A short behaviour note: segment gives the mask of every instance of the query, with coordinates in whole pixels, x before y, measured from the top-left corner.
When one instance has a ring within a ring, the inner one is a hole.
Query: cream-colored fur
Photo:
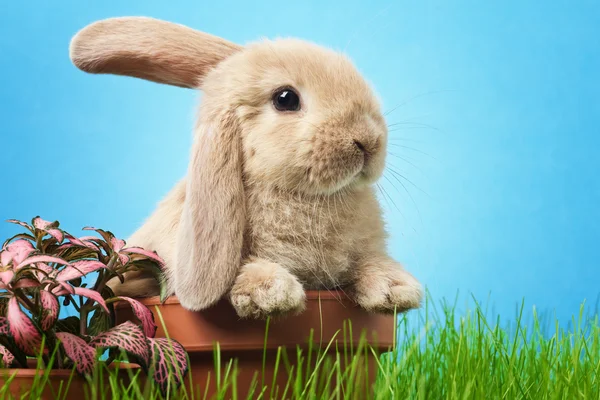
[[[243,265],[230,292],[230,300],[241,318],[261,318],[288,313],[298,313],[304,310],[306,296],[302,285],[290,271],[278,264],[263,259],[253,258]]]
[[[145,18],[118,18],[95,23],[75,36],[71,57],[80,68],[93,73],[118,73],[186,87],[200,86],[203,93],[187,177],[178,184],[127,243],[155,250],[166,260],[169,291],[176,294],[184,307],[193,310],[205,309],[227,294],[240,316],[255,318],[304,310],[304,288],[344,288],[365,309],[377,312],[404,311],[419,306],[423,295],[420,284],[386,253],[384,224],[373,186],[384,171],[388,129],[373,92],[349,60],[339,53],[296,39],[265,41],[242,47],[180,26]],[[138,273],[129,275],[125,284],[111,283],[116,293],[132,296],[156,295],[158,285]],[[301,111],[277,112],[271,101],[273,93],[281,87],[295,88],[301,99]],[[155,63],[151,55],[161,55]]]

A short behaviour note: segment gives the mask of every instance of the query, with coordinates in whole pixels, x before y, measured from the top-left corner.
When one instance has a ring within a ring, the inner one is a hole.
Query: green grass
[[[544,327],[539,316],[533,311],[532,323],[523,322],[523,307],[511,323],[500,323],[501,319],[488,320],[484,309],[476,304],[469,312],[458,314],[455,306],[442,305],[436,308],[429,302],[418,312],[400,316],[397,344],[393,351],[377,358],[377,380],[369,393],[365,393],[365,369],[364,356],[375,353],[364,341],[356,348],[346,345],[352,332],[350,323],[338,333],[335,340],[327,344],[331,356],[325,357],[324,348],[301,351],[277,351],[277,373],[289,374],[289,379],[285,387],[276,387],[265,381],[257,370],[252,393],[241,393],[237,388],[235,362],[225,360],[216,346],[214,356],[217,374],[208,378],[218,386],[220,393],[212,398],[223,399],[227,398],[242,399],[251,398],[326,399],[368,398],[381,399],[572,399],[600,400],[600,326],[597,315],[593,317],[586,315],[584,305],[567,330],[560,328],[559,321]],[[99,384],[92,385],[88,399],[109,399],[111,390],[115,399],[157,399],[162,398],[151,382],[134,375],[130,383],[119,380],[115,372],[99,368],[94,382],[102,382],[101,375],[108,376],[110,387]],[[205,382],[187,382],[185,386],[169,394],[172,399],[208,399],[204,390]],[[48,379],[41,377],[23,398],[33,398],[44,389]],[[4,387],[0,392],[0,399],[10,398]]]

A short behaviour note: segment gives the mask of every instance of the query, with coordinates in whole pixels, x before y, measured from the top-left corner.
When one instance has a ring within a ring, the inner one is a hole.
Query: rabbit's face
[[[241,131],[244,160],[244,174],[247,181],[273,185],[285,190],[292,190],[312,194],[326,194],[374,183],[381,175],[384,168],[387,140],[387,128],[378,103],[369,86],[347,58],[335,52],[302,41],[286,39],[253,44],[226,60],[207,76],[203,84],[205,98],[203,107],[235,113]]]

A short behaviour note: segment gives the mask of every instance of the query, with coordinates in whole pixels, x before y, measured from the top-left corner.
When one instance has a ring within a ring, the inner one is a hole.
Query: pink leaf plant
[[[108,349],[111,355],[106,362],[111,362],[117,353],[124,354],[152,375],[165,394],[168,387],[179,387],[188,369],[187,354],[182,346],[174,340],[154,337],[157,329],[152,312],[139,301],[128,297],[115,297],[106,283],[115,277],[123,281],[129,271],[141,269],[154,275],[161,286],[164,263],[157,253],[137,247],[127,247],[125,241],[116,237],[109,231],[93,228],[83,228],[95,232],[97,236],[76,237],[61,229],[59,223],[46,221],[37,216],[29,224],[18,220],[8,220],[26,230],[6,240],[0,250],[0,359],[3,366],[27,368],[27,357],[41,357],[48,368],[74,368],[81,374],[91,374],[99,362],[99,354]],[[115,302],[127,302],[132,308],[136,320],[116,325],[114,321],[114,306]],[[78,315],[60,319],[60,305],[71,307]],[[50,355],[56,350],[55,362],[50,364]],[[167,373],[171,367],[175,373]]]

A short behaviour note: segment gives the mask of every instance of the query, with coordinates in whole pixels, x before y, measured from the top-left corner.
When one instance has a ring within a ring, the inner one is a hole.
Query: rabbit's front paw
[[[394,262],[389,261],[383,264],[375,264],[364,269],[358,279],[354,284],[354,291],[355,299],[359,305],[368,311],[386,313],[391,313],[395,310],[399,313],[420,307],[423,297],[422,285],[409,273],[404,270]]]
[[[244,265],[230,293],[230,300],[236,311],[241,318],[248,318],[263,319],[267,317],[285,314],[297,314],[305,309],[305,292],[300,282],[289,272],[277,264],[262,260],[256,260],[251,263]]]

